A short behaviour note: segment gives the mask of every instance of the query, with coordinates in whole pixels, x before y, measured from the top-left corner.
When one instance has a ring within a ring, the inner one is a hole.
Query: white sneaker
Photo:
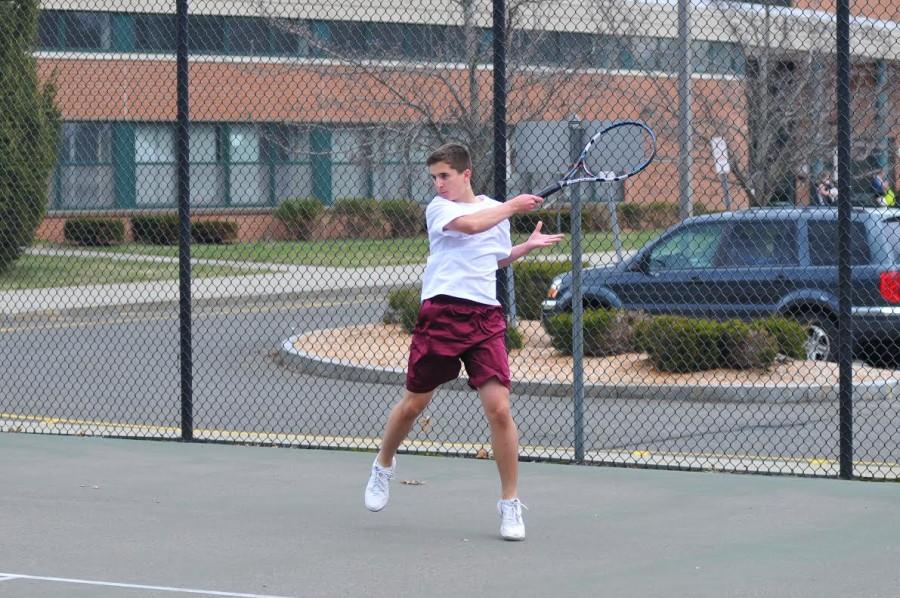
[[[497,508],[501,518],[500,536],[505,540],[516,541],[520,541],[525,539],[525,528],[522,510],[528,508],[518,498],[498,501]]]
[[[393,459],[391,468],[385,468],[378,464],[377,457],[372,466],[371,474],[365,490],[365,505],[368,510],[375,512],[382,510],[388,504],[389,494],[389,483],[394,474],[397,459]]]

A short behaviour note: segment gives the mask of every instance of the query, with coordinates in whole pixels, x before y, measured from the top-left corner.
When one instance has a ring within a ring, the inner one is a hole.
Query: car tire
[[[836,362],[838,354],[838,340],[837,327],[831,318],[823,314],[810,314],[798,319],[806,327],[807,336],[804,346],[807,360]]]

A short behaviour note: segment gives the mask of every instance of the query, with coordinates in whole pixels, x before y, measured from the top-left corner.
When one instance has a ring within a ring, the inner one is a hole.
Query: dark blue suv
[[[746,320],[775,315],[789,316],[807,325],[806,353],[809,359],[835,360],[837,351],[837,208],[765,208],[706,215],[686,219],[615,266],[583,270],[584,307],[605,307],[639,310],[654,314],[673,314],[720,319],[738,318]],[[855,347],[893,352],[900,338],[900,210],[867,208],[852,209],[852,307]],[[572,309],[571,273],[555,278],[542,305],[543,317]]]

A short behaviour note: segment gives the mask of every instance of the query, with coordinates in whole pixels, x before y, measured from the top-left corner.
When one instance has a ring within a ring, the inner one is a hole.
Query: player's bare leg
[[[417,419],[427,406],[432,398],[433,391],[424,393],[416,393],[406,390],[404,396],[392,409],[387,422],[381,448],[377,458],[377,463],[383,467],[391,467],[396,453],[400,445],[406,437]]]
[[[497,509],[501,519],[500,534],[504,540],[520,541],[525,539],[525,525],[522,511],[527,507],[517,497],[518,466],[518,435],[516,426],[511,415],[508,389],[495,379],[491,379],[478,390],[490,425],[492,446],[501,481],[501,499],[497,504]]]
[[[511,499],[517,497],[518,467],[518,431],[511,415],[509,396],[509,390],[496,379],[492,378],[479,389],[479,394],[491,431],[491,443],[501,482],[501,495],[503,499]]]

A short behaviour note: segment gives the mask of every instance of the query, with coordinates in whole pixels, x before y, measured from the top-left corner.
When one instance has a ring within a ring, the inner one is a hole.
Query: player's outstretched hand
[[[541,233],[542,227],[542,222],[538,221],[533,232],[531,234],[526,242],[529,247],[529,250],[552,246],[563,240],[564,236],[563,234],[555,234],[549,235]]]
[[[528,212],[537,209],[544,200],[541,196],[529,194],[521,194],[507,201],[513,204],[516,213]]]

